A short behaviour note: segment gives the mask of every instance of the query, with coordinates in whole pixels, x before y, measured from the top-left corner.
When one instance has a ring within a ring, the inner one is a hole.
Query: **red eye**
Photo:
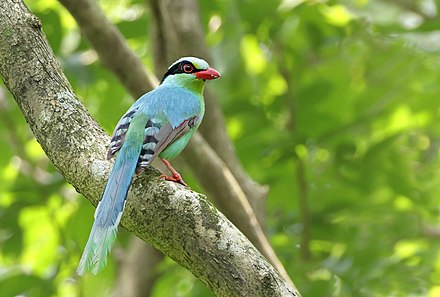
[[[193,65],[192,65],[188,63],[186,65],[185,63],[182,67],[182,70],[186,73],[192,73],[194,69]]]

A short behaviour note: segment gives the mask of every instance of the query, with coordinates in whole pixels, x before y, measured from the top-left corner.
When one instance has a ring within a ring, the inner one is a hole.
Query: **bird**
[[[112,245],[116,238],[117,229],[124,209],[126,198],[132,178],[135,173],[139,174],[150,165],[158,156],[171,172],[171,176],[163,174],[159,177],[187,186],[181,176],[167,161],[180,154],[201,123],[205,110],[203,93],[205,81],[220,78],[220,73],[209,66],[205,60],[195,57],[183,57],[174,62],[166,71],[160,83],[156,88],[140,97],[121,118],[117,124],[112,135],[107,155],[108,160],[116,156],[113,166],[100,201],[95,212],[93,225],[86,245],[76,271],[78,275],[82,275],[89,271],[95,275],[104,269]]]

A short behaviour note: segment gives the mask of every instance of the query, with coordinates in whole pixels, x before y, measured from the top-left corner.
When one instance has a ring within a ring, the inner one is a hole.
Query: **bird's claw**
[[[165,174],[160,175],[159,178],[159,179],[163,178],[168,181],[171,181],[179,183],[184,186],[187,187],[189,186],[185,183],[180,175],[180,174],[176,173],[171,176],[169,176]]]

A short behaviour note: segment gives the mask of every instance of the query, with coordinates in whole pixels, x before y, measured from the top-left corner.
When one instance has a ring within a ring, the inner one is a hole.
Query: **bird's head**
[[[172,64],[164,75],[162,79],[161,84],[177,84],[189,88],[196,88],[202,90],[205,81],[219,78],[221,76],[219,72],[214,69],[209,67],[208,63],[202,59],[194,57],[183,57],[178,60]]]

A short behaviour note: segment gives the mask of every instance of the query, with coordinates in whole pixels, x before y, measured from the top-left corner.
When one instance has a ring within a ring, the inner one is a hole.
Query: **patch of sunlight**
[[[308,157],[308,150],[306,146],[302,144],[299,144],[295,146],[295,151],[299,159],[304,160]]]
[[[428,297],[436,297],[440,296],[440,286],[434,286],[430,288],[429,289],[427,296]]]
[[[326,253],[330,253],[333,247],[333,243],[328,241],[320,240],[311,240],[309,245],[310,249],[313,253],[322,253],[322,252]]]
[[[424,241],[418,240],[399,240],[394,246],[394,256],[398,258],[399,259],[404,259],[416,256],[416,254],[425,249],[426,249],[426,244]]]
[[[369,0],[356,0],[356,4],[359,6],[364,6],[368,4]]]
[[[239,138],[240,138],[243,133],[243,123],[237,118],[233,118],[228,118],[227,123],[227,130],[228,134],[231,138],[231,139],[235,140]]]
[[[398,195],[394,200],[393,204],[395,209],[399,210],[400,211],[406,211],[410,210],[414,208],[414,203],[407,197],[402,195]]]
[[[418,126],[414,119],[414,115],[411,110],[409,106],[405,104],[401,104],[403,105],[398,106],[390,116],[386,122],[379,122],[375,124],[376,128],[372,135],[373,141],[379,141],[390,135],[394,134],[413,127]]]
[[[329,159],[330,155],[329,151],[325,149],[320,148],[316,153],[316,160],[320,162],[325,162]]]
[[[412,127],[414,122],[413,119],[413,115],[409,106],[405,105],[400,105],[400,106],[396,108],[394,112],[391,116],[389,124],[387,128],[388,132],[394,132],[401,131],[408,128]]]
[[[58,256],[57,248],[59,240],[59,236],[55,228],[56,226],[52,217],[46,207],[39,206],[37,207],[29,207],[22,210],[19,219],[19,223],[23,231],[23,236],[24,250],[22,255],[21,264],[27,269],[29,269],[40,275],[46,274],[51,267],[49,266],[54,262],[54,258]]]
[[[102,9],[105,13],[108,18],[114,23],[118,23],[122,21],[127,21],[129,22],[137,19],[141,17],[145,10],[144,6],[139,4],[139,5],[133,3],[129,0],[107,0],[105,1],[100,1],[100,5]]]
[[[78,29],[73,28],[71,29],[65,33],[63,38],[61,41],[60,49],[60,53],[65,56],[71,56],[77,49],[81,41],[81,37],[80,32]],[[80,60],[83,65],[89,65],[84,63],[84,59],[83,55],[87,55],[88,52],[93,52],[97,53],[93,50],[88,50],[84,53],[80,55]],[[87,60],[91,60],[90,58]]]
[[[305,2],[305,0],[283,0],[278,7],[278,11],[283,12],[288,11],[295,8],[296,7]]]
[[[28,6],[33,10],[38,10],[42,11],[51,9],[55,9],[60,5],[57,0],[36,0],[38,1],[32,0],[34,1],[25,1]]]
[[[63,281],[65,282],[61,282],[57,287],[57,296],[70,297],[74,297],[78,296],[78,286],[75,282],[71,281]]]
[[[209,45],[213,47],[214,47],[220,43],[223,39],[224,37],[224,33],[222,29],[221,31],[221,27],[223,23],[223,21],[220,15],[218,15],[214,14],[210,19],[208,25],[208,34],[206,35],[206,39]]]
[[[0,192],[0,206],[5,208],[11,205],[14,201],[14,195],[8,192]]]
[[[60,5],[59,1],[54,1],[58,3],[57,12],[60,15],[60,19],[64,32],[68,32],[75,28],[78,28],[77,22],[69,12],[64,6]],[[45,2],[45,1],[46,0],[42,1]]]
[[[132,22],[141,18],[145,11],[145,7],[142,5],[138,5],[130,3],[128,3],[126,9],[122,11],[121,16],[120,14],[121,21]]]
[[[13,156],[10,160],[10,161],[1,171],[1,176],[2,184],[5,183],[14,181],[17,177],[19,172],[19,168],[21,164],[21,159],[17,156]]]
[[[276,247],[288,247],[290,244],[290,239],[288,235],[281,233],[279,233],[272,236],[271,240],[272,244]]]
[[[331,280],[332,276],[332,275],[331,271],[325,268],[320,268],[322,269],[319,269],[309,272],[307,275],[309,279],[314,281],[321,280],[327,281]]]
[[[287,90],[287,84],[284,78],[280,75],[276,74],[271,77],[268,82],[266,86],[267,91],[271,96],[273,99],[273,96],[279,96],[284,94]],[[265,104],[268,105],[270,104]]]
[[[210,32],[215,32],[219,30],[222,24],[222,20],[221,16],[217,15],[213,15],[210,19],[208,23],[208,27]]]
[[[39,0],[37,1],[34,0],[30,1],[26,1],[32,11],[46,12],[50,10],[54,10],[58,14],[63,28],[66,32],[72,28],[77,27],[77,23],[69,12],[56,0]]]
[[[25,145],[25,151],[29,158],[33,160],[37,160],[41,159],[45,157],[45,154],[41,146],[34,137],[33,139],[29,140]]]
[[[332,257],[337,258],[341,258],[344,254],[346,250],[346,245],[341,243],[335,243],[332,248],[331,253],[330,253]]]
[[[87,51],[83,51],[79,56],[79,60],[81,64],[86,66],[94,63],[98,60],[98,56],[95,50],[88,50]]]
[[[343,27],[347,25],[354,17],[347,9],[344,5],[337,4],[332,6],[327,5],[323,5],[321,9],[321,13],[325,18],[327,22],[331,24],[336,26]]]
[[[246,69],[248,73],[254,74],[258,74],[262,72],[265,68],[267,64],[264,54],[260,48],[258,41],[254,35],[247,34],[242,38],[240,46],[240,51],[245,64]]]

